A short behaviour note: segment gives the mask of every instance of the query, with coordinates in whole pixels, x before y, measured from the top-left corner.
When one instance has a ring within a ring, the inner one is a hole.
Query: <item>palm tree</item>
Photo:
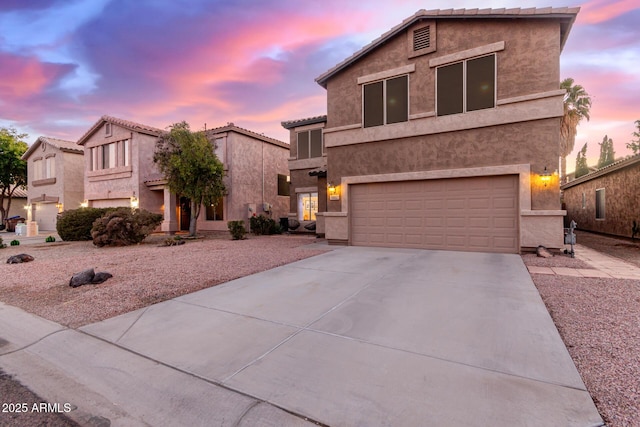
[[[560,88],[567,90],[564,99],[564,114],[561,121],[560,136],[561,174],[562,182],[566,182],[566,157],[573,151],[577,132],[577,127],[579,123],[583,118],[590,119],[589,112],[592,104],[590,96],[581,85],[574,85],[574,78],[567,78],[560,83]]]

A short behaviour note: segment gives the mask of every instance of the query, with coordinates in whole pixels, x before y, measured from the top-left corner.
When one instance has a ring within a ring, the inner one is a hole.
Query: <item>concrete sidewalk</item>
[[[306,425],[310,419],[325,425],[387,425],[506,426],[533,425],[595,426],[603,423],[519,255],[347,247],[142,309],[72,331],[6,305],[0,305],[0,366],[50,402],[69,403],[78,408],[69,415],[88,425],[165,425]]]
[[[528,271],[533,274],[558,275],[591,278],[611,278],[635,280],[640,280],[640,268],[634,265],[617,258],[602,253],[581,245],[575,245],[575,258],[590,264],[593,268],[589,269],[575,268],[528,266]]]

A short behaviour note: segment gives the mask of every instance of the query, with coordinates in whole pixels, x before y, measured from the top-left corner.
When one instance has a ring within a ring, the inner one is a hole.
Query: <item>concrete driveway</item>
[[[6,306],[0,306],[1,335],[10,344],[0,347],[0,364],[44,397],[77,405],[77,419],[110,421],[114,425],[305,425],[311,421],[326,425],[451,426],[595,426],[603,423],[520,257],[516,255],[347,247],[165,302],[75,330],[69,330]]]

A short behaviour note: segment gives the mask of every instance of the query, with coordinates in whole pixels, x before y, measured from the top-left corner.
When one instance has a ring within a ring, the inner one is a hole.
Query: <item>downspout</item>
[[[264,154],[264,140],[261,144],[262,164],[262,208],[264,212],[265,196],[265,175]]]

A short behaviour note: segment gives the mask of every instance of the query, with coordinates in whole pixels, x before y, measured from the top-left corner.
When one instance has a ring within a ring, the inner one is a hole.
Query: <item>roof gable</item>
[[[561,24],[561,51],[565,43],[572,26],[580,9],[579,7],[539,8],[534,8],[466,9],[450,9],[420,10],[355,53],[329,70],[319,76],[314,80],[325,89],[327,85],[327,81],[336,74],[349,66],[419,21],[425,20],[462,19],[559,19]]]
[[[288,144],[279,140],[251,131],[247,129],[236,126],[234,123],[229,123],[225,126],[211,129],[205,131],[208,137],[213,138],[218,134],[228,132],[234,132],[265,142],[284,148],[288,150],[290,148]]]
[[[561,185],[562,190],[578,185],[596,178],[601,177],[622,169],[633,166],[640,167],[640,153],[635,155],[626,157],[618,160],[606,166],[601,168]]]
[[[79,146],[74,142],[45,136],[40,136],[29,148],[21,157],[23,160],[27,160],[31,155],[41,144],[45,143],[54,147],[61,151],[79,154],[83,154],[85,147]]]
[[[100,129],[104,123],[109,123],[117,125],[138,133],[155,136],[159,136],[167,131],[164,130],[135,122],[104,115],[78,140],[77,145],[84,145],[92,135]]]

